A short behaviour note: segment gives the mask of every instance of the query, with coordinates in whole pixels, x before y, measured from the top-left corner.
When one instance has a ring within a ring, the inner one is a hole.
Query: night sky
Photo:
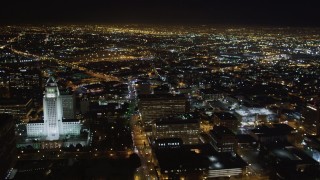
[[[271,25],[315,26],[320,26],[320,19],[319,6],[313,1],[303,0],[305,1],[284,1],[278,2],[275,0],[255,0],[176,0],[106,0],[65,0],[65,3],[61,0],[45,0],[41,1],[31,0],[9,0],[11,1],[1,2],[0,13],[0,23],[4,24],[41,23],[123,23],[182,24],[228,24]]]

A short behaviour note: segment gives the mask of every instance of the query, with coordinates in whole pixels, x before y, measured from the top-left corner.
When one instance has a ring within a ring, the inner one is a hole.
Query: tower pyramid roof
[[[54,77],[52,76],[50,76],[47,81],[46,84],[46,86],[57,86],[57,83]]]

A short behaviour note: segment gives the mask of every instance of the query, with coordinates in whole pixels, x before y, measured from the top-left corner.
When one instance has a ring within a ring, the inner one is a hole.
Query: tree
[[[136,169],[137,168],[141,166],[141,161],[139,156],[135,153],[131,154],[129,158],[129,162],[132,166],[132,167]]]
[[[73,151],[74,149],[75,151],[75,146],[72,144],[69,145],[69,150]]]
[[[83,146],[79,143],[76,145],[77,150],[78,149],[82,149]]]

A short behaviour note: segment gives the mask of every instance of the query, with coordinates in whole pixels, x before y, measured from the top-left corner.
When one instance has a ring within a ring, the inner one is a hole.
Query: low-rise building
[[[239,120],[242,127],[251,126],[251,127],[261,123],[272,122],[273,122],[276,120],[277,116],[275,113],[270,110],[266,108],[250,107],[251,108],[245,107],[244,106],[235,110],[235,115],[238,119]]]
[[[230,152],[234,153],[236,148],[236,137],[234,133],[229,129],[227,127],[221,126],[214,126],[212,130],[209,133],[209,135],[211,139],[211,143],[210,143],[214,148],[216,151],[221,152]]]
[[[267,155],[265,160],[269,162],[274,169],[276,176],[281,179],[315,179],[320,176],[319,167],[319,163],[306,154],[305,152],[287,143],[274,143],[263,146],[262,151],[265,155]]]
[[[234,132],[236,132],[238,128],[239,122],[237,118],[237,117],[232,114],[228,112],[217,112],[213,114],[213,120],[214,124],[220,126],[224,126],[228,128]]]
[[[206,101],[216,101],[221,100],[226,96],[223,93],[214,89],[210,88],[211,89],[201,89],[200,92],[202,99]]]
[[[293,128],[286,124],[271,124],[273,125],[268,125],[258,126],[257,128],[253,129],[250,131],[250,135],[257,141],[261,144],[261,143],[266,144],[277,142],[284,142],[291,141],[292,143],[295,133],[296,133]]]
[[[240,178],[246,171],[247,165],[239,156],[235,155],[235,156],[230,153],[219,153],[214,150],[211,145],[205,144],[200,145],[184,146],[178,148],[159,148],[155,150],[155,156],[157,160],[157,164],[159,165],[156,169],[160,179],[203,179],[222,178],[226,178],[233,177]]]

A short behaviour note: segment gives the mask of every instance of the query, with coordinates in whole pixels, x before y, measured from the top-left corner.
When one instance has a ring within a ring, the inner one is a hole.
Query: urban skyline
[[[316,6],[312,2],[234,1],[158,1],[151,2],[143,0],[124,1],[51,1],[47,2],[14,0],[3,3],[0,18],[0,179],[123,179],[146,180],[169,179],[228,179],[232,180],[269,179],[273,180],[290,179],[320,179],[320,27]]]

